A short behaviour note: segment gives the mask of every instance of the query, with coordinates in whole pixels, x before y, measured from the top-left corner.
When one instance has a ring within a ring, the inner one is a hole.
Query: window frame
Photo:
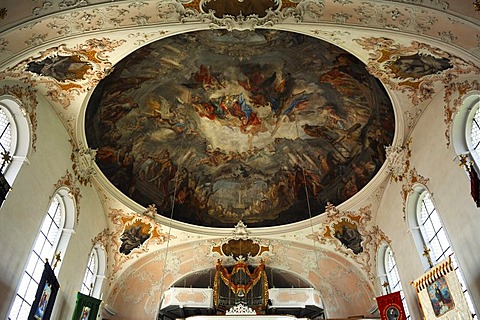
[[[92,296],[96,298],[100,298],[103,281],[105,277],[106,263],[106,255],[104,247],[100,243],[96,243],[90,252],[85,270],[85,273],[82,282],[80,292],[87,294],[91,293],[91,297]],[[96,261],[95,271],[93,274],[93,278],[95,279],[93,283],[93,288],[87,292],[85,292],[82,290],[84,287],[88,288],[88,285],[85,285],[85,281],[86,275],[88,271],[90,258],[93,254]]]
[[[11,302],[8,313],[8,319],[17,319],[21,313],[21,308],[18,309],[18,313],[11,318],[10,316],[17,300],[20,300],[20,307],[24,302],[30,307],[34,300],[37,287],[43,271],[44,259],[48,259],[53,267],[54,263],[54,255],[59,252],[63,253],[65,252],[72,233],[75,221],[75,203],[73,197],[71,197],[69,188],[61,187],[54,192],[49,201],[44,215],[29,253],[24,266],[23,271],[16,288],[15,294]],[[52,241],[51,252],[51,256],[46,257],[42,257],[35,251],[38,241],[44,241],[48,237],[41,236],[43,226],[49,217],[49,212],[55,200],[58,200],[58,204],[61,213],[57,237]],[[30,284],[32,281],[38,283],[31,291],[24,291],[26,293],[18,294],[26,280]],[[58,261],[54,272],[57,276],[61,268],[61,261]],[[35,266],[31,272],[27,272],[27,268],[37,259]],[[33,291],[33,299],[27,302],[31,297]],[[43,261],[39,265],[38,261]]]
[[[12,162],[6,165],[4,175],[9,184],[12,185],[22,166],[30,152],[31,146],[31,136],[32,136],[30,123],[28,118],[22,109],[21,104],[15,97],[8,95],[0,96],[0,107],[5,113],[10,122],[11,136],[11,141],[10,154],[12,157]]]
[[[449,238],[443,223],[437,209],[433,199],[432,195],[429,191],[425,189],[420,193],[417,201],[416,216],[417,224],[419,228],[421,235],[423,244],[430,250],[430,257],[432,258],[434,265],[454,254],[450,239]],[[435,238],[441,244],[439,237],[440,232],[445,237],[448,243],[448,247],[444,250],[442,246],[441,252],[442,251],[439,255],[433,250],[432,243]],[[421,217],[422,211],[422,207],[424,207],[425,201],[425,196],[428,196],[433,206],[433,211],[431,211],[425,221],[420,221],[424,218]],[[429,234],[425,225],[427,221],[435,228],[434,223],[431,217],[435,214],[438,219],[440,224],[440,228],[434,230],[434,234]]]
[[[85,273],[83,278],[81,287],[80,292],[89,295],[92,293],[96,283],[96,277],[98,273],[98,260],[99,260],[97,251],[93,247],[89,254],[86,268],[85,269]],[[91,274],[91,278],[93,282],[89,284],[85,281],[89,278],[87,277],[90,273]],[[92,266],[93,263],[93,268]]]
[[[464,279],[463,273],[455,256],[455,250],[449,237],[448,232],[442,220],[433,196],[433,194],[425,185],[419,184],[413,185],[413,193],[407,198],[407,222],[415,243],[422,264],[425,272],[431,268],[428,258],[423,254],[426,247],[430,252],[430,256],[434,265],[442,261],[450,255],[452,258],[452,262],[457,273],[457,278],[463,286],[463,292],[466,298],[467,303],[470,307],[471,311],[475,312],[475,319],[478,319],[478,313],[475,304],[470,295],[468,285]],[[426,194],[428,194],[434,210],[429,215],[429,217],[435,212],[442,228],[435,231],[435,238],[441,231],[448,242],[449,246],[448,250],[442,250],[442,254],[437,257],[437,253],[435,253],[428,238],[431,238],[426,229],[421,222],[421,208],[423,204],[423,200]],[[449,250],[450,254],[446,254]]]
[[[401,283],[401,278],[399,274],[397,265],[394,253],[392,249],[388,244],[384,243],[380,247],[377,258],[377,265],[378,277],[380,281],[381,289],[383,295],[399,291],[401,296],[402,302],[407,319],[411,319],[410,313],[404,292],[403,287]],[[390,282],[390,272],[388,264],[389,256],[390,252],[393,259],[394,265],[392,269],[397,273],[398,281],[394,288]],[[384,285],[385,281],[388,285],[388,290]]]

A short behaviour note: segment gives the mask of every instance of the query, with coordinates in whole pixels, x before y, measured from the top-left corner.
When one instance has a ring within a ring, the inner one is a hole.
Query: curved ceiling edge
[[[342,208],[348,208],[364,201],[368,194],[384,181],[386,174],[384,174],[385,170],[385,165],[383,165],[376,175],[375,179],[369,182],[368,185],[353,197],[342,204],[335,204]],[[145,208],[135,202],[128,199],[109,182],[105,178],[101,173],[99,180],[105,189],[130,208],[137,212],[145,211]],[[286,228],[280,227],[271,230],[272,227],[268,227],[269,231],[263,231],[262,227],[254,228],[263,234],[267,234],[281,232],[286,229],[295,230],[304,228],[310,224],[308,220],[306,221],[286,224]],[[77,138],[81,138],[81,142],[80,145],[85,144],[86,146],[86,138],[83,123],[85,114],[84,114],[86,102],[84,103],[77,127]],[[398,130],[403,130],[403,126],[397,124],[403,120],[396,117],[396,131],[393,144],[397,144],[397,140],[402,140],[402,138],[398,139],[399,135]],[[191,230],[190,225],[179,222],[175,227],[181,230]],[[205,229],[205,234],[209,234],[212,230],[216,230],[212,233],[218,234],[218,229],[213,229],[209,227],[201,227]],[[160,221],[168,221],[168,219],[159,218]],[[395,112],[398,116],[398,112],[394,104]],[[198,225],[193,228],[198,232]],[[321,221],[321,216],[317,218]],[[234,223],[232,223],[233,228]]]
[[[27,51],[34,45],[47,45],[67,37],[97,34],[101,32],[116,30],[124,28],[132,30],[142,28],[147,25],[157,28],[162,26],[168,29],[172,26],[181,28],[186,25],[199,23],[197,21],[183,21],[179,23],[181,16],[176,20],[166,20],[158,21],[152,18],[142,21],[131,20],[129,15],[123,19],[131,22],[128,24],[115,22],[107,19],[93,28],[92,24],[77,22],[74,28],[68,27],[70,22],[75,22],[75,13],[81,10],[86,12],[95,20],[100,11],[110,7],[110,2],[102,5],[87,6],[49,15],[37,17],[33,20],[3,31],[1,35],[4,49],[3,56],[9,55],[8,61],[21,53]],[[414,7],[422,10],[426,22],[432,20],[427,17],[442,16],[442,21],[432,21],[432,25],[422,25],[423,31],[414,30],[415,24],[407,21],[409,17],[396,18],[392,20],[387,14],[383,20],[398,24],[399,31],[416,37],[420,33],[430,38],[439,40],[445,44],[452,43],[467,50],[476,46],[471,37],[461,36],[476,33],[478,26],[472,22],[462,18],[452,12],[440,11],[436,9],[418,6],[413,3],[390,2],[384,1],[385,9],[393,14],[400,8]],[[307,23],[324,24],[337,24],[346,28],[361,27],[361,25],[349,23],[349,21],[362,21],[367,25],[369,20],[365,16],[351,17],[345,21],[336,21],[334,15],[324,14],[322,17]],[[460,21],[469,25],[470,31],[462,30],[457,34],[451,33],[450,39],[445,38],[448,32],[456,32],[452,28],[442,32],[446,25],[444,21]],[[356,3],[342,5],[329,3],[327,9],[332,12],[341,11],[349,6],[360,5]],[[119,10],[125,10],[129,12],[129,0],[115,3]],[[385,25],[371,22],[374,26],[369,29],[394,29]],[[273,23],[273,28],[290,23],[286,20],[279,23]],[[358,14],[363,11],[358,8],[351,8]],[[49,28],[48,25],[56,25],[56,29]],[[104,12],[104,17],[109,17],[108,12]],[[300,24],[306,24],[306,19]],[[41,38],[37,35],[42,32]],[[343,9],[338,11],[337,7]],[[36,33],[33,29],[34,24]]]

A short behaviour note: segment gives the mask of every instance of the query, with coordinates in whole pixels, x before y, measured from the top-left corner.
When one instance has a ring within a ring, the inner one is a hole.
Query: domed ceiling
[[[391,144],[394,136],[394,112],[390,101],[381,84],[367,72],[364,64],[344,50],[315,38],[291,32],[266,30],[244,31],[206,30],[172,36],[144,46],[123,59],[95,89],[87,106],[85,127],[89,147],[97,150],[96,163],[105,176],[124,194],[143,206],[156,205],[158,214],[191,224],[213,227],[231,227],[240,220],[252,227],[263,227],[297,222],[322,213],[327,202],[337,205],[352,197],[372,179],[385,160],[384,146]]]

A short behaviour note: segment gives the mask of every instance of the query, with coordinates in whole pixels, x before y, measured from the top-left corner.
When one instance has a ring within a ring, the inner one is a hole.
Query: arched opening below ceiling
[[[192,273],[178,280],[167,290],[163,293],[158,316],[159,320],[182,318],[187,318],[193,316],[202,316],[206,319],[215,316],[250,315],[271,316],[276,315],[283,316],[288,315],[300,318],[319,319],[324,319],[324,309],[320,293],[316,290],[303,278],[292,272],[274,268],[267,268],[262,264],[258,266],[247,266],[242,260],[234,265],[214,268],[209,268]],[[266,290],[265,277],[268,283],[268,290]]]

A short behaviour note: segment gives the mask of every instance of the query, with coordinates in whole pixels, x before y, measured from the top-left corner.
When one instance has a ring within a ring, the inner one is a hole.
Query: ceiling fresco
[[[265,30],[243,31],[206,30],[169,37],[140,48],[115,65],[113,71],[97,85],[87,105],[85,129],[89,147],[97,149],[96,162],[103,174],[123,193],[143,206],[156,205],[158,214],[191,224],[215,227],[233,227],[240,219],[252,227],[280,225],[301,221],[324,212],[327,201],[337,205],[352,197],[372,179],[386,159],[384,147],[392,143],[395,129],[393,108],[380,82],[368,73],[364,64],[344,50],[315,38],[290,32]]]

